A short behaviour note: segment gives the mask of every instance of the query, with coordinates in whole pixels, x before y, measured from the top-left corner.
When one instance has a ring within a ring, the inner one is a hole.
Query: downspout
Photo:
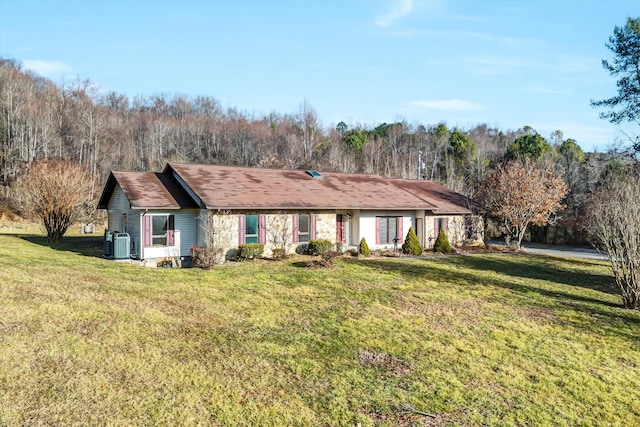
[[[139,227],[140,225],[139,231],[140,229],[139,237],[141,237],[140,244],[140,259],[141,261],[145,259],[144,256],[144,250],[145,246],[144,241],[144,216],[148,213],[148,209],[145,209],[143,213],[140,214],[140,222]]]

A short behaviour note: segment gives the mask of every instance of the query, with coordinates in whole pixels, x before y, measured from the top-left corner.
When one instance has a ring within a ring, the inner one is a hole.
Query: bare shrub
[[[632,178],[615,180],[606,184],[591,196],[587,211],[587,226],[595,247],[606,253],[611,264],[616,285],[622,297],[625,308],[640,309],[640,177],[636,176]]]
[[[289,251],[292,240],[292,224],[291,215],[281,212],[267,217],[267,237],[271,248],[274,259],[283,259]]]
[[[201,246],[194,246],[190,248],[190,254],[194,267],[205,269],[209,269],[216,265],[220,264],[223,257],[224,257],[222,248],[213,248]]]
[[[207,211],[200,214],[199,222],[203,237],[205,248],[198,247],[195,252],[197,259],[193,258],[193,252],[191,257],[194,262],[194,266],[204,268],[210,268],[215,265],[224,263],[225,257],[225,249],[232,246],[229,240],[228,232],[235,218],[227,211]]]
[[[80,220],[89,210],[93,210],[92,179],[88,171],[82,167],[72,162],[60,160],[34,161],[29,170],[19,178],[16,197],[20,202],[25,213],[42,222],[48,241],[54,243],[58,242],[72,224]]]

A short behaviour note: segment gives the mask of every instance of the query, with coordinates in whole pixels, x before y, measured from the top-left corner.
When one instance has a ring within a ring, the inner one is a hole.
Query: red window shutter
[[[266,215],[259,215],[259,231],[258,229],[259,235],[259,241],[262,245],[266,244]]]
[[[175,244],[175,216],[173,215],[169,215],[168,221],[167,234],[167,246],[174,246]]]
[[[292,242],[294,243],[298,243],[299,241],[299,218],[298,214],[293,214],[292,217]]]
[[[438,218],[434,218],[434,237],[437,237],[439,232],[439,222]]]
[[[403,217],[397,217],[397,232],[398,236],[397,236],[399,245],[400,244],[403,243],[404,234],[403,233]]]
[[[238,239],[239,245],[241,245],[245,243],[245,216],[243,215],[239,215],[238,220]]]
[[[375,232],[375,241],[376,245],[379,245],[380,243],[380,217],[376,217],[375,222],[376,231]]]
[[[143,239],[144,247],[151,247],[152,245],[152,217],[147,215],[143,216]]]
[[[315,214],[310,214],[310,228],[309,232],[310,236],[309,235],[310,240],[315,240],[316,238],[316,219],[317,215]]]
[[[341,214],[337,214],[336,217],[336,242],[339,243],[344,243],[343,234],[343,217]]]

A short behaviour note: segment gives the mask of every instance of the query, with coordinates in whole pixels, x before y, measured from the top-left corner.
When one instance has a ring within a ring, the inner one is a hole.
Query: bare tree
[[[306,100],[300,105],[300,110],[296,118],[296,135],[299,143],[302,149],[303,161],[308,165],[311,160],[316,149],[320,141],[322,134],[318,122],[317,113]]]
[[[89,209],[93,210],[93,201],[91,195],[92,183],[90,174],[86,169],[67,161],[55,160],[37,161],[32,164],[30,170],[20,178],[17,191],[22,202],[25,212],[41,221],[44,227],[48,241],[54,243],[59,241],[71,225],[80,219]]]
[[[20,151],[18,142],[18,129],[22,112],[26,107],[27,100],[26,99],[25,79],[19,65],[12,61],[2,61],[0,69],[0,128],[1,132],[0,139],[0,172],[2,175],[0,181],[7,182],[16,175],[20,167]]]
[[[229,231],[233,229],[232,224],[237,218],[231,215],[229,211],[207,211],[200,214],[199,220],[200,228],[202,232],[204,242],[204,248],[198,248],[199,253],[198,256],[201,264],[196,266],[209,268],[214,265],[223,263],[226,257],[225,250],[233,246],[232,240],[235,235]]]
[[[640,177],[636,176],[632,178],[613,180],[592,194],[587,209],[587,227],[594,240],[594,245],[600,250],[606,252],[612,267],[615,283],[622,297],[625,308],[640,309]]]
[[[528,160],[523,162],[514,161],[504,166],[500,166],[483,183],[478,194],[480,203],[484,205],[489,215],[499,219],[507,232],[505,239],[506,243],[510,246],[512,238],[516,238],[515,247],[519,249],[526,230],[529,224],[541,226],[553,222],[556,212],[563,207],[561,203],[567,192],[567,187],[561,177],[555,170],[555,165],[550,164],[545,167],[540,166]]]
[[[274,254],[274,259],[281,256],[284,257],[288,253],[292,240],[292,223],[290,215],[282,212],[274,215],[269,215],[267,221],[267,237]]]

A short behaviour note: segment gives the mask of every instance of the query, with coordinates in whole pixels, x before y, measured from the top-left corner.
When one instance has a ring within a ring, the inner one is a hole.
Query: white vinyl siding
[[[401,217],[403,234],[401,237],[402,241],[410,227],[414,227],[415,231],[415,211],[359,211],[358,226],[359,235],[354,243],[357,244],[363,236],[365,238],[367,243],[370,248],[386,249],[390,249],[394,246],[393,242],[389,243],[381,243],[376,246],[376,217],[385,217],[394,216]]]

